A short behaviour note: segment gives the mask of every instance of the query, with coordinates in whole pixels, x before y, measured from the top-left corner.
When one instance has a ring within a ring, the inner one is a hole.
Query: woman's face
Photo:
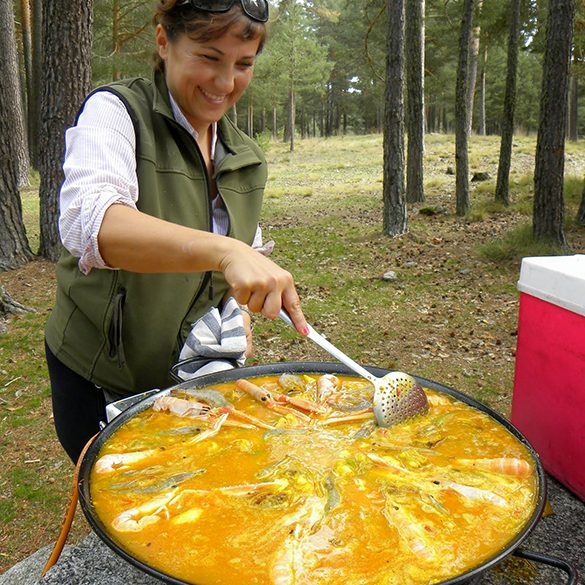
[[[259,39],[241,40],[237,35],[230,33],[209,42],[198,42],[181,33],[171,42],[168,38],[166,30],[161,24],[156,27],[156,38],[158,53],[165,63],[165,74],[168,88],[189,121],[198,133],[204,134],[212,123],[218,121],[238,100],[251,82],[254,65],[259,46]]]

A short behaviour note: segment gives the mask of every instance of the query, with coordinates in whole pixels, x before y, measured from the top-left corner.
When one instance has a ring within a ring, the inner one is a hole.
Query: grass
[[[470,142],[471,172],[489,172],[492,180],[471,184],[472,210],[466,218],[455,217],[455,177],[446,171],[454,165],[453,136],[435,135],[426,136],[425,171],[425,202],[409,206],[409,233],[392,239],[382,235],[382,136],[372,135],[298,141],[292,154],[285,143],[268,144],[269,176],[262,222],[264,238],[277,241],[273,258],[294,274],[308,320],[335,344],[360,362],[406,371],[454,387],[481,400],[508,416],[512,391],[518,304],[516,285],[522,256],[555,254],[559,251],[534,245],[531,235],[532,190],[535,138],[516,137],[511,178],[511,204],[507,209],[493,202],[500,138],[473,136]],[[38,260],[19,270],[0,274],[0,282],[17,301],[35,310],[11,318],[6,335],[0,337],[0,571],[56,539],[66,503],[73,469],[58,444],[52,426],[49,384],[43,357],[43,327],[54,298],[53,265]],[[324,352],[280,323],[257,317],[255,327],[255,355],[248,363],[333,360]],[[575,253],[585,251],[585,233],[573,220],[582,194],[585,154],[583,143],[567,144],[566,179],[566,235]],[[23,210],[32,249],[38,248],[38,178],[33,178],[32,187],[22,192]],[[75,520],[72,542],[89,531],[83,517]],[[390,270],[397,276],[394,280],[383,279]]]

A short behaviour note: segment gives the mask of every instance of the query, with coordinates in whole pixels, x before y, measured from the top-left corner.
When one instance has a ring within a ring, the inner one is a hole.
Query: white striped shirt
[[[88,99],[76,125],[68,129],[65,136],[66,150],[63,168],[64,180],[60,194],[60,209],[59,228],[62,241],[66,249],[79,259],[79,268],[85,275],[93,268],[108,268],[100,254],[97,238],[105,212],[111,204],[122,204],[135,208],[140,194],[136,172],[136,143],[133,123],[122,101],[111,92],[97,92]],[[229,228],[229,219],[218,194],[213,201],[213,233],[227,235]],[[176,120],[196,139],[197,135],[172,97],[171,103]],[[253,247],[258,248],[262,246],[262,231],[258,225]],[[211,156],[213,160],[217,137],[216,128],[214,123]]]

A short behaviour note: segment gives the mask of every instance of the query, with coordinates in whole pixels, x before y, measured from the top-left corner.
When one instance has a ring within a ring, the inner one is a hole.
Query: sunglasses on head
[[[236,1],[239,1],[246,15],[259,22],[267,22],[269,15],[269,9],[267,0],[179,0],[175,6],[180,7],[188,5],[197,10],[212,13],[221,13],[226,12],[232,8]]]

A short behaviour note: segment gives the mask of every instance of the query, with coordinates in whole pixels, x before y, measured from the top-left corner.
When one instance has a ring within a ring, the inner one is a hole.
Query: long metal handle
[[[310,324],[308,327],[309,331],[307,337],[348,367],[372,383],[378,382],[378,378],[376,377],[360,365],[332,344],[316,331]],[[296,329],[292,321],[288,315],[284,310],[281,310],[279,315],[282,320],[294,329]]]

